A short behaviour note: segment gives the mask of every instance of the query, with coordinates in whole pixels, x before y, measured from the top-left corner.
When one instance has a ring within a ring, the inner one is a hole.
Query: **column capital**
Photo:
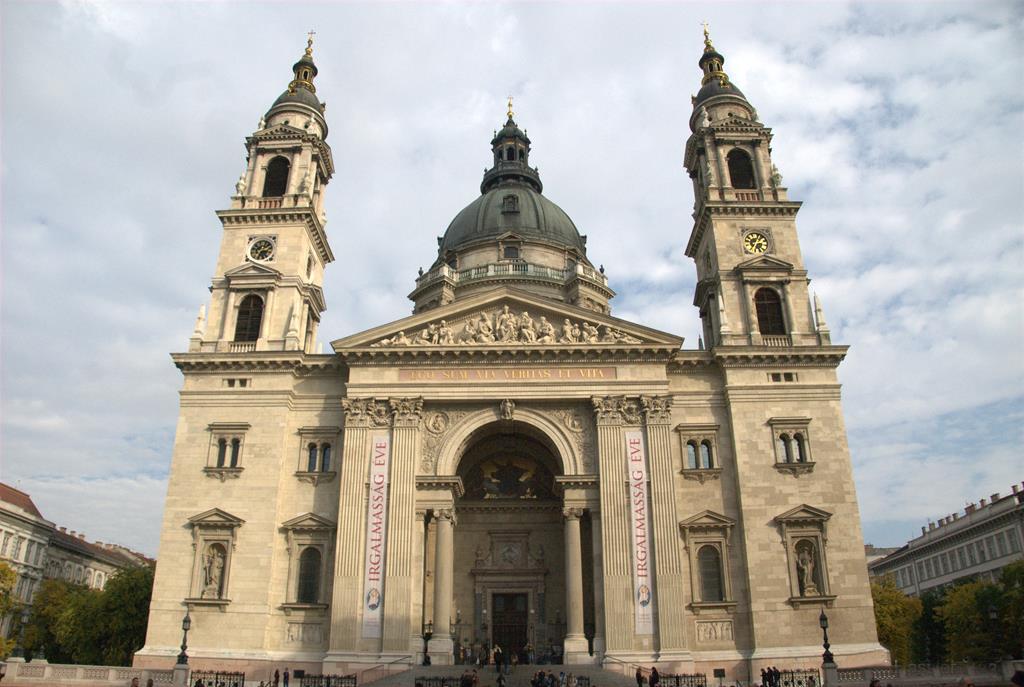
[[[341,401],[347,424],[352,426],[371,427],[386,427],[390,425],[392,416],[392,411],[387,401],[374,398],[346,398]]]
[[[390,398],[388,401],[391,409],[394,414],[394,426],[417,427],[422,417],[423,397],[411,397],[409,398]]]
[[[640,403],[643,410],[647,425],[659,424],[658,425],[671,423],[672,396],[666,395],[664,396],[640,396]]]
[[[453,509],[435,509],[433,512],[434,518],[438,520],[444,520],[448,521],[454,525],[457,523],[457,518]]]
[[[578,520],[583,516],[584,512],[584,508],[574,507],[568,507],[563,509],[562,515],[567,521]]]
[[[642,420],[640,401],[640,397],[620,396],[596,396],[591,398],[598,425],[640,425]]]

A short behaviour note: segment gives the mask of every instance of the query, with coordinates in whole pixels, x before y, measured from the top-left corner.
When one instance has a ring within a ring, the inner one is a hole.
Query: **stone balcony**
[[[446,281],[454,285],[463,285],[475,282],[495,279],[522,278],[563,284],[579,278],[608,290],[608,280],[606,275],[586,265],[578,264],[574,268],[562,269],[521,261],[504,261],[458,270],[452,268],[447,265],[442,265],[420,276],[416,281],[415,292],[441,281]]]

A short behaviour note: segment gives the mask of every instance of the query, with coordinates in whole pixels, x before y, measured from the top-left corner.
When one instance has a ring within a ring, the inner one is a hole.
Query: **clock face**
[[[254,260],[263,261],[269,260],[273,257],[274,251],[274,243],[268,239],[258,239],[252,243],[249,250],[249,254]]]
[[[743,246],[746,252],[754,254],[761,254],[766,252],[768,248],[768,241],[764,234],[757,232],[750,232],[743,238]]]

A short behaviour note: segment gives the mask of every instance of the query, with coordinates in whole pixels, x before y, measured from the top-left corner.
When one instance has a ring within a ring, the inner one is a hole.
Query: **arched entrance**
[[[561,662],[567,649],[578,652],[586,647],[585,624],[593,618],[593,567],[583,563],[593,559],[591,524],[581,508],[567,508],[561,483],[563,459],[548,435],[528,423],[500,420],[479,427],[464,440],[456,469],[464,491],[453,503],[451,558],[451,637],[454,661],[474,662],[493,647],[500,646],[507,661],[514,655],[521,662]]]

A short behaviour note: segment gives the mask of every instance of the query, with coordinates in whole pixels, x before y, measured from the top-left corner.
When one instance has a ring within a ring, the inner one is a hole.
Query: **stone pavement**
[[[585,676],[590,678],[591,687],[635,687],[636,683],[633,677],[624,675],[620,672],[613,672],[594,665],[522,665],[514,668],[511,674],[506,675],[506,687],[530,687],[530,681],[535,672],[539,670],[571,673],[577,676]],[[361,687],[368,685],[375,687],[415,687],[416,680],[421,677],[449,677],[455,680],[453,687],[458,687],[458,678],[468,666],[459,665],[449,666],[421,666],[370,682],[361,683]],[[497,678],[494,665],[476,669],[480,678],[478,687],[495,687]]]

